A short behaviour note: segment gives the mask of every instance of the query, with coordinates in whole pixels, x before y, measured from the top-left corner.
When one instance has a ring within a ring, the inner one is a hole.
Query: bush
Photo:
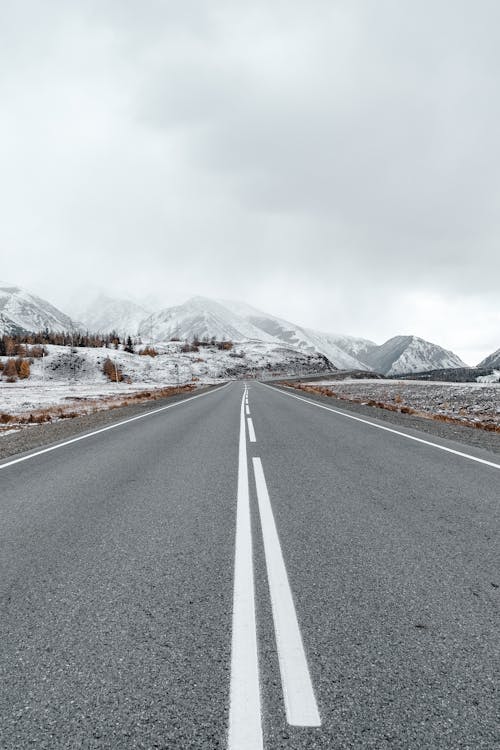
[[[12,358],[7,360],[7,361],[4,367],[3,374],[5,378],[6,378],[8,382],[17,382],[18,374],[16,365],[16,361]]]
[[[108,357],[104,362],[102,368],[103,372],[111,382],[123,382],[123,374],[120,368],[116,366],[114,362]]]
[[[36,346],[31,347],[28,352],[30,357],[37,359],[47,355],[47,351],[44,347],[40,345],[36,345]]]
[[[147,356],[154,357],[158,356],[158,351],[152,347],[148,346],[147,346],[139,352],[139,355],[143,356]]]

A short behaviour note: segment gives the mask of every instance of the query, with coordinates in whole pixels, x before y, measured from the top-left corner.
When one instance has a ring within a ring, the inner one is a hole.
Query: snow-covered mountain
[[[481,362],[476,366],[479,368],[487,368],[491,367],[500,369],[500,348],[488,356]]]
[[[182,340],[191,340],[196,337],[201,339],[205,337],[238,341],[249,340],[259,340],[276,344],[282,342],[269,335],[255,326],[239,314],[230,310],[219,302],[206,298],[197,296],[180,305],[164,309],[151,315],[142,322],[138,333],[145,339],[152,339],[156,341],[166,341],[176,337]]]
[[[321,332],[313,329],[302,327],[280,318],[263,312],[241,302],[224,300],[220,302],[228,309],[244,318],[256,328],[272,337],[276,340],[305,352],[319,352],[326,356],[338,369],[366,370],[370,368],[354,353],[358,351],[366,351],[376,346],[373,342],[364,339]]]
[[[77,325],[66,315],[48,302],[15,285],[0,282],[0,334],[10,334],[28,332],[38,332],[47,328],[53,332],[62,332],[74,330]]]
[[[411,335],[409,336],[397,336],[390,339],[382,345],[375,348],[363,355],[364,360],[369,367],[382,374],[391,376],[405,373],[418,372],[437,369],[468,367],[456,354],[428,341]]]
[[[194,338],[212,337],[237,341],[258,340],[292,348],[307,354],[321,353],[336,367],[342,369],[368,369],[367,365],[349,353],[346,349],[357,347],[364,350],[375,345],[371,342],[346,336],[337,336],[308,329],[261,311],[245,303],[226,300],[213,300],[202,297],[195,297],[181,305],[165,309],[152,315],[141,323],[139,333],[145,339],[163,341],[175,338],[190,340]]]
[[[256,341],[308,355],[322,354],[335,368],[347,370],[373,370],[389,376],[438,369],[467,367],[456,354],[415,336],[397,336],[379,346],[366,339],[323,332],[300,326],[262,311],[242,302],[194,297],[181,305],[170,307],[149,315],[145,308],[130,300],[112,298],[101,294],[80,316],[85,327],[94,332],[106,332],[115,331],[122,336],[139,334],[145,341],[165,342],[173,339],[192,340],[196,337],[239,342]],[[70,331],[80,327],[66,315],[46,301],[14,285],[0,283],[0,334],[38,331],[48,329],[55,332]],[[482,361],[480,367],[500,367],[500,349]]]
[[[93,333],[108,333],[114,331],[121,335],[137,335],[142,321],[150,315],[151,311],[131,300],[114,298],[101,294],[94,299],[80,314],[79,318],[84,326]]]

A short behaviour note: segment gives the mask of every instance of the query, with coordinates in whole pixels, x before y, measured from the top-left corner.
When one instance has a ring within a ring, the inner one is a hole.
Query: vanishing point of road
[[[497,455],[364,417],[254,381],[232,383],[90,433],[0,463],[0,743],[1,749],[170,749],[287,750],[356,748],[426,750],[500,748],[500,543],[500,462]]]

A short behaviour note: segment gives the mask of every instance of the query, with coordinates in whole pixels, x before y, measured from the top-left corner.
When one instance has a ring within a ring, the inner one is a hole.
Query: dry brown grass
[[[16,414],[0,413],[0,429],[4,431],[9,429],[67,419],[72,419],[101,411],[115,409],[125,406],[153,401],[193,391],[195,386],[190,384],[185,386],[173,387],[165,387],[152,390],[100,398],[80,398],[74,399],[72,404],[65,406],[55,405],[51,407],[36,409],[24,414]],[[78,410],[74,408],[76,400],[78,404]]]
[[[473,421],[461,418],[414,409],[410,406],[402,405],[402,398],[395,398],[396,404],[371,399],[369,400],[338,394],[330,388],[325,386],[308,385],[300,383],[288,383],[284,382],[280,385],[298,390],[354,403],[377,407],[388,411],[418,416],[424,418],[446,423],[465,426],[476,429],[481,429],[490,432],[500,433],[500,425],[490,421]]]

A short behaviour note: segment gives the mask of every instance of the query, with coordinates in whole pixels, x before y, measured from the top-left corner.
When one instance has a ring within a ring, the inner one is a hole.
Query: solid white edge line
[[[35,457],[58,449],[66,446],[89,438],[93,436],[116,428],[174,407],[211,394],[227,387],[229,383],[209,391],[179,401],[147,412],[93,431],[70,439],[52,446],[47,447],[21,457],[0,464],[0,470],[18,463],[23,462]]]
[[[253,560],[248,473],[244,405],[244,396],[241,403],[240,419],[237,508],[234,574],[230,700],[228,744],[228,750],[263,750],[258,659],[255,607]]]
[[[283,691],[287,720],[290,725],[299,726],[316,727],[322,725],[315,697],[291,590],[283,557],[262,465],[260,457],[253,457],[253,464],[264,545],[266,563]]]
[[[256,436],[252,418],[251,417],[247,417],[248,426],[249,434],[249,441],[255,443],[256,441]]]
[[[495,468],[500,470],[500,464],[484,459],[441,445],[437,443],[413,436],[392,428],[377,424],[367,419],[361,418],[322,404],[317,403],[311,399],[300,397],[278,388],[269,386],[261,382],[260,385],[287,396],[294,398],[307,404],[313,406],[329,411],[349,419],[369,425],[378,429],[398,435],[410,440],[439,449],[440,450],[465,458],[475,462]]]

